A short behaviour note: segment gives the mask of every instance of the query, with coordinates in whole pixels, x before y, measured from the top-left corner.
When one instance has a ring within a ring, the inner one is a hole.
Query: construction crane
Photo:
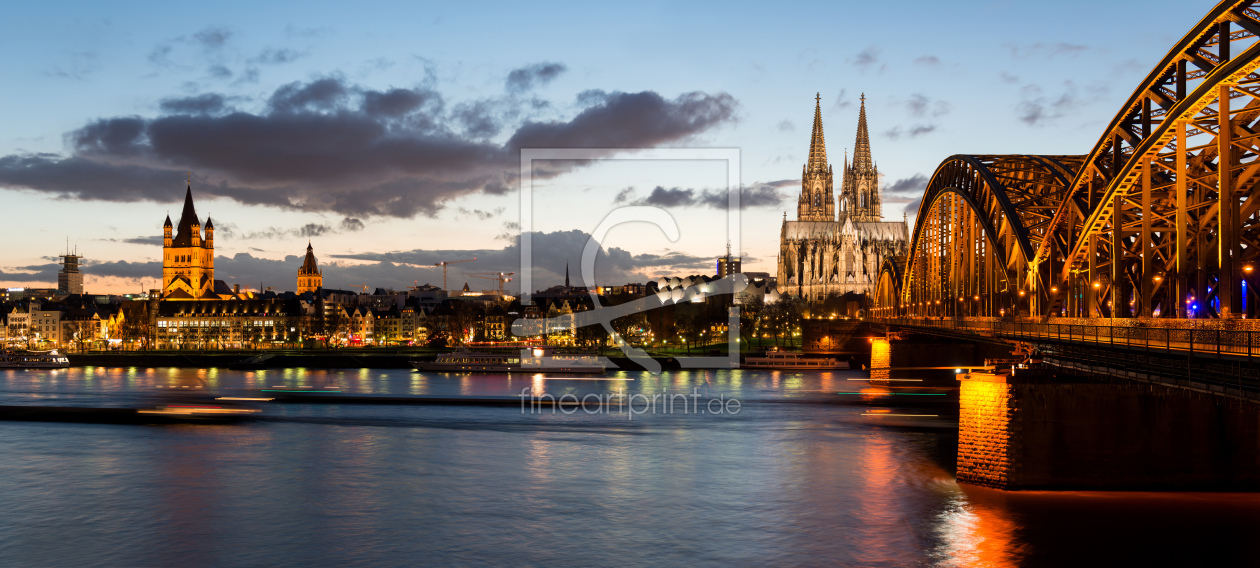
[[[504,297],[503,284],[512,281],[511,277],[515,272],[500,272],[498,273],[464,273],[468,276],[476,278],[496,280],[498,285],[498,294],[501,300]]]
[[[447,261],[443,261],[434,263],[434,266],[441,266],[443,269],[443,291],[448,291],[447,284],[447,275],[448,265],[469,262],[477,260],[478,258],[474,257],[470,259]]]

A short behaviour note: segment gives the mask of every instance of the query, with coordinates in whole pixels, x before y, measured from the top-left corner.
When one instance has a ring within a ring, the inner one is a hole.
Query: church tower
[[[172,225],[168,215],[163,228],[163,299],[180,300],[219,299],[214,293],[214,229],[212,221],[208,218],[205,228],[204,239],[200,222],[196,214],[189,184],[179,223],[172,236]]]
[[[850,165],[847,160],[844,166],[841,193],[841,215],[848,215],[856,222],[872,222],[882,220],[880,191],[878,185],[878,171],[872,159],[865,108],[865,98],[863,93],[861,100],[853,161]]]
[[[316,259],[313,253],[313,247],[308,240],[308,247],[304,261],[297,274],[297,294],[302,294],[306,292],[315,292],[322,287],[322,273],[318,267]]]
[[[820,95],[816,95],[816,105],[810,149],[807,161],[803,168],[801,193],[798,203],[798,221],[835,221],[836,217],[833,187],[833,172],[827,161],[821,116]]]

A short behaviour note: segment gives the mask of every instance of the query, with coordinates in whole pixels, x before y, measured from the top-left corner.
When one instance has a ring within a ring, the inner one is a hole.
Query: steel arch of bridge
[[[1217,5],[1176,44],[1135,90],[1088,154],[1081,156],[951,156],[935,170],[919,210],[906,266],[894,291],[877,289],[876,315],[993,315],[1023,313],[1039,316],[1112,317],[1234,317],[1246,310],[1253,318],[1260,299],[1251,288],[1260,244],[1260,159],[1260,11],[1255,0],[1228,0]]]

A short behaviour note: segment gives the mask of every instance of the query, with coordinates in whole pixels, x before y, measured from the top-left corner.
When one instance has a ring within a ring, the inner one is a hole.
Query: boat
[[[834,358],[807,358],[796,352],[773,350],[768,352],[762,357],[747,357],[741,367],[753,369],[806,370],[822,370],[847,369],[851,367],[847,361],[841,362]]]
[[[0,368],[58,369],[67,368],[71,365],[69,359],[56,350],[44,351],[25,351],[5,350],[0,356]]]
[[[606,372],[606,360],[596,355],[571,353],[558,353],[551,347],[528,347],[516,352],[481,352],[462,349],[454,352],[438,355],[434,361],[410,361],[411,366],[420,371],[522,373],[591,373],[598,374]]]

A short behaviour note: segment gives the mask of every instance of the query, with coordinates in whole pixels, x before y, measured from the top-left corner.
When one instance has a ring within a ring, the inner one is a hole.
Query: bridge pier
[[[958,481],[1003,489],[1260,489],[1260,403],[1158,385],[1071,376],[1047,369],[1018,369],[1013,373],[974,373],[961,375],[958,460]]]

